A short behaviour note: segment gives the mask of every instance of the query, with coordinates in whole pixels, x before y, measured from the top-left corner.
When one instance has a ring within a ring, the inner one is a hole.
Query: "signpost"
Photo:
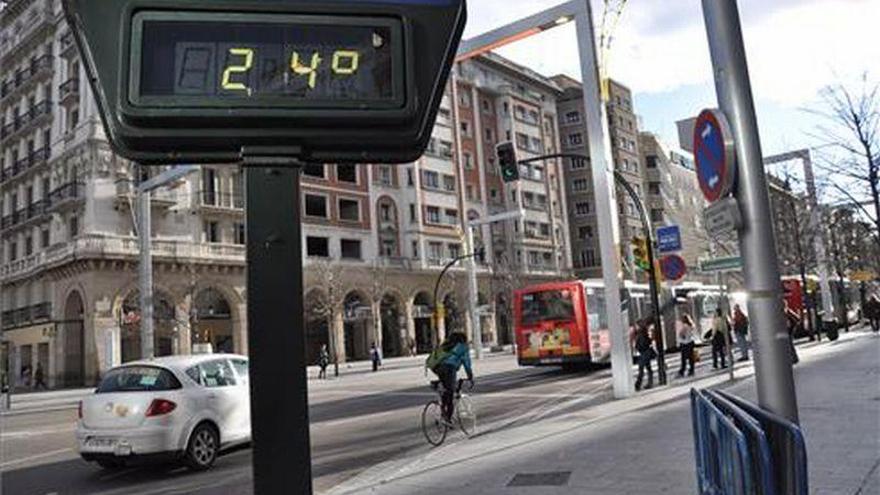
[[[703,213],[704,224],[707,231],[710,235],[715,237],[732,234],[736,233],[743,225],[738,203],[733,197],[727,197],[716,202],[705,209]]]
[[[681,281],[685,276],[687,272],[687,268],[686,261],[679,255],[675,254],[671,254],[662,257],[660,261],[660,266],[664,279],[673,282]]]
[[[731,257],[727,257],[710,259],[699,259],[699,270],[704,273],[723,272],[739,271],[742,270],[742,258],[739,256],[735,256]]]
[[[658,228],[656,234],[658,251],[661,253],[667,253],[682,251],[681,231],[679,225],[671,225]]]
[[[281,493],[312,494],[303,311],[302,260],[299,173],[303,162],[408,162],[420,157],[427,145],[466,20],[465,0],[116,0],[62,0],[64,13],[79,48],[110,144],[117,154],[141,164],[212,163],[241,164],[246,170],[247,212],[248,312],[254,492],[258,495]]]

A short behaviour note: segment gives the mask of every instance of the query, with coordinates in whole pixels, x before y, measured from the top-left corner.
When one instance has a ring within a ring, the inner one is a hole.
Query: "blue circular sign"
[[[679,255],[668,255],[661,258],[660,263],[661,272],[663,275],[664,279],[671,281],[678,281],[684,278],[687,272],[686,261]]]
[[[693,147],[696,167],[696,173],[700,187],[707,201],[713,203],[728,195],[732,190],[736,173],[736,162],[735,145],[729,125],[723,113],[719,110],[707,109],[700,114],[695,123]]]

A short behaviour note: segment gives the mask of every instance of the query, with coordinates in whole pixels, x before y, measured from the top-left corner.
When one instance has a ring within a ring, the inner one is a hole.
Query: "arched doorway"
[[[141,343],[141,316],[139,291],[135,290],[129,293],[122,305],[120,319],[121,360],[123,363],[142,358]],[[177,323],[174,312],[174,306],[170,302],[170,298],[163,293],[155,291],[153,308],[154,356],[172,355],[176,346],[174,341],[177,335]]]
[[[443,304],[445,311],[445,332],[447,336],[455,332],[465,332],[465,315],[461,310],[455,293],[449,293],[443,300]]]
[[[64,317],[59,329],[63,344],[64,353],[63,360],[63,368],[60,379],[62,385],[67,387],[84,385],[85,364],[84,359],[84,305],[80,292],[74,291],[67,296],[64,308]]]
[[[433,349],[431,324],[432,306],[431,296],[426,292],[420,292],[414,297],[412,317],[414,321],[417,354],[428,353]]]
[[[326,345],[333,360],[333,350],[330,342],[329,319],[330,316],[323,310],[327,307],[325,297],[319,290],[312,290],[305,296],[305,306],[306,310],[305,319],[305,323],[306,331],[305,335],[306,355],[307,364],[312,365],[316,364],[320,356],[321,346]]]
[[[192,346],[194,353],[231,353],[235,352],[232,318],[230,306],[225,297],[217,289],[209,288],[201,291],[196,295],[192,312]]]
[[[346,361],[361,360],[366,360],[370,358],[370,347],[372,340],[368,329],[372,316],[372,312],[366,298],[357,292],[351,292],[344,298],[343,309],[345,348]]]
[[[393,294],[387,294],[381,299],[380,309],[382,333],[382,353],[384,357],[397,357],[405,354],[405,348],[401,334],[405,326],[405,320],[402,316],[400,301]]]

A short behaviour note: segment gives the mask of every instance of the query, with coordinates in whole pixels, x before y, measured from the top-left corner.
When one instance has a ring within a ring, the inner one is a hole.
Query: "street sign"
[[[661,253],[668,253],[682,250],[681,232],[679,225],[671,225],[669,226],[659,227],[656,232],[658,251]]]
[[[728,197],[711,205],[704,210],[703,214],[704,224],[707,231],[711,236],[719,236],[733,233],[742,228],[743,224],[738,202],[732,197]]]
[[[736,174],[736,158],[735,145],[732,132],[725,116],[719,109],[708,109],[701,112],[696,121],[694,131],[694,155],[698,182],[706,200],[713,203],[726,196],[732,191]]]
[[[416,160],[426,148],[466,19],[465,0],[173,0],[63,0],[64,12],[79,47],[109,140],[116,152],[132,160],[147,164],[240,162],[242,155],[287,156],[314,162],[404,162]]]
[[[699,268],[702,273],[719,272],[740,271],[743,265],[741,256],[733,256],[731,257],[725,257],[710,259],[699,259]]]
[[[684,278],[687,272],[687,268],[686,261],[679,255],[673,254],[662,257],[660,261],[660,266],[664,279],[673,282],[678,281]]]

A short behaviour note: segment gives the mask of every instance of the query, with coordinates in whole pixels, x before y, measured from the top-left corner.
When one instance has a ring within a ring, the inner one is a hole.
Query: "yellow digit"
[[[359,51],[340,50],[335,52],[333,56],[332,67],[333,72],[338,75],[347,75],[354,74],[357,70],[359,66]],[[344,60],[347,60],[347,66],[343,66],[340,62]]]
[[[221,84],[222,88],[228,90],[238,90],[250,92],[250,90],[243,82],[230,82],[230,78],[232,74],[247,72],[252,66],[253,58],[253,50],[248,48],[233,48],[229,50],[229,54],[235,56],[244,56],[244,63],[241,65],[230,65],[224,70]]]
[[[309,67],[301,64],[299,54],[295,51],[294,51],[291,58],[290,66],[292,71],[297,75],[308,76],[308,87],[312,89],[316,88],[317,70],[322,60],[318,52],[316,52],[312,55]]]

